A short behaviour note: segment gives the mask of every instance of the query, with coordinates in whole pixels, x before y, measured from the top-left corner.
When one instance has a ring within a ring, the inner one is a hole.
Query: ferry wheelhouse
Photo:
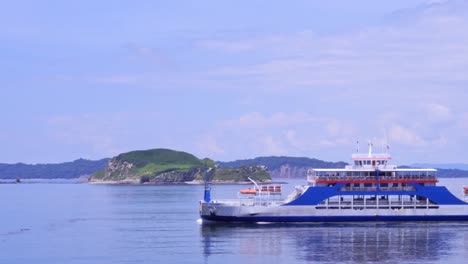
[[[200,214],[203,219],[209,221],[242,222],[333,222],[356,221],[468,221],[468,204],[451,193],[443,186],[437,186],[438,180],[436,176],[437,170],[430,168],[417,169],[413,168],[401,168],[391,164],[392,159],[389,153],[373,153],[370,145],[369,152],[364,154],[358,153],[352,155],[352,164],[340,169],[310,169],[307,176],[308,186],[296,186],[295,191],[284,199],[279,199],[277,195],[270,195],[270,192],[261,192],[266,189],[255,184],[255,191],[245,192],[247,198],[240,193],[239,198],[234,200],[211,200],[208,184],[208,200],[205,192],[205,199],[200,202]]]

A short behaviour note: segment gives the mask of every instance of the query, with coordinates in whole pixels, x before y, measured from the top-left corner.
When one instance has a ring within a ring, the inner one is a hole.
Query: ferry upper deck
[[[389,163],[392,159],[390,153],[372,153],[372,149],[370,146],[369,153],[365,154],[359,153],[352,154],[352,164],[342,168],[312,169],[308,171],[307,179],[310,184],[315,186],[328,185],[332,185],[337,183],[370,184],[395,184],[418,183],[424,186],[434,186],[438,181],[436,175],[438,170],[430,168],[399,168],[395,165]]]

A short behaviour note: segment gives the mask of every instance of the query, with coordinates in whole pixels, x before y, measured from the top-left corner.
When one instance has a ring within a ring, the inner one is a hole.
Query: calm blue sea
[[[180,263],[392,263],[465,263],[468,258],[468,223],[376,223],[354,224],[321,224],[201,225],[198,220],[198,201],[203,195],[203,186],[124,186],[73,184],[0,184],[0,263],[10,264],[19,263]],[[241,186],[214,186],[213,197],[234,197]],[[446,185],[457,195],[461,196],[461,187],[468,184],[468,179],[442,179],[441,183]],[[294,185],[304,181],[291,181],[287,188],[292,189]]]

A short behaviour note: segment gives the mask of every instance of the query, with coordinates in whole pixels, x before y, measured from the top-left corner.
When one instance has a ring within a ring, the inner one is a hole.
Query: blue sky
[[[84,158],[95,159],[112,156],[131,150],[164,147],[187,151],[196,155],[223,161],[267,155],[306,156],[329,160],[348,160],[358,139],[363,149],[369,139],[377,146],[389,145],[397,163],[434,162],[467,162],[468,122],[468,2],[463,0],[435,1],[416,0],[388,1],[231,1],[45,1],[4,1],[0,10],[0,51],[1,93],[0,162],[52,163]]]

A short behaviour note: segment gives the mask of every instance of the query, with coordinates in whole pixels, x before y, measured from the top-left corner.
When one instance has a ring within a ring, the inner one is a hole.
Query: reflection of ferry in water
[[[357,153],[352,155],[353,164],[341,169],[311,169],[308,174],[309,186],[296,186],[296,191],[283,200],[277,191],[255,184],[255,191],[247,192],[239,195],[239,199],[231,200],[211,200],[209,183],[205,184],[205,198],[200,203],[200,214],[202,219],[210,221],[239,222],[333,222],[356,221],[468,221],[468,204],[455,196],[444,186],[437,186],[436,169],[418,169],[402,168],[389,164],[391,157],[388,153],[373,153],[371,144],[368,153],[364,154]]]
[[[404,223],[386,222],[374,223],[325,223],[321,224],[291,223],[285,224],[277,223],[258,225],[232,224],[228,225],[200,225],[203,253],[208,259],[207,263],[214,262],[222,262],[226,255],[234,255],[239,258],[237,262],[260,263],[268,262],[313,263],[436,263],[449,259],[455,263],[463,263],[463,253],[468,252],[466,245],[468,237],[468,223],[408,222]]]

